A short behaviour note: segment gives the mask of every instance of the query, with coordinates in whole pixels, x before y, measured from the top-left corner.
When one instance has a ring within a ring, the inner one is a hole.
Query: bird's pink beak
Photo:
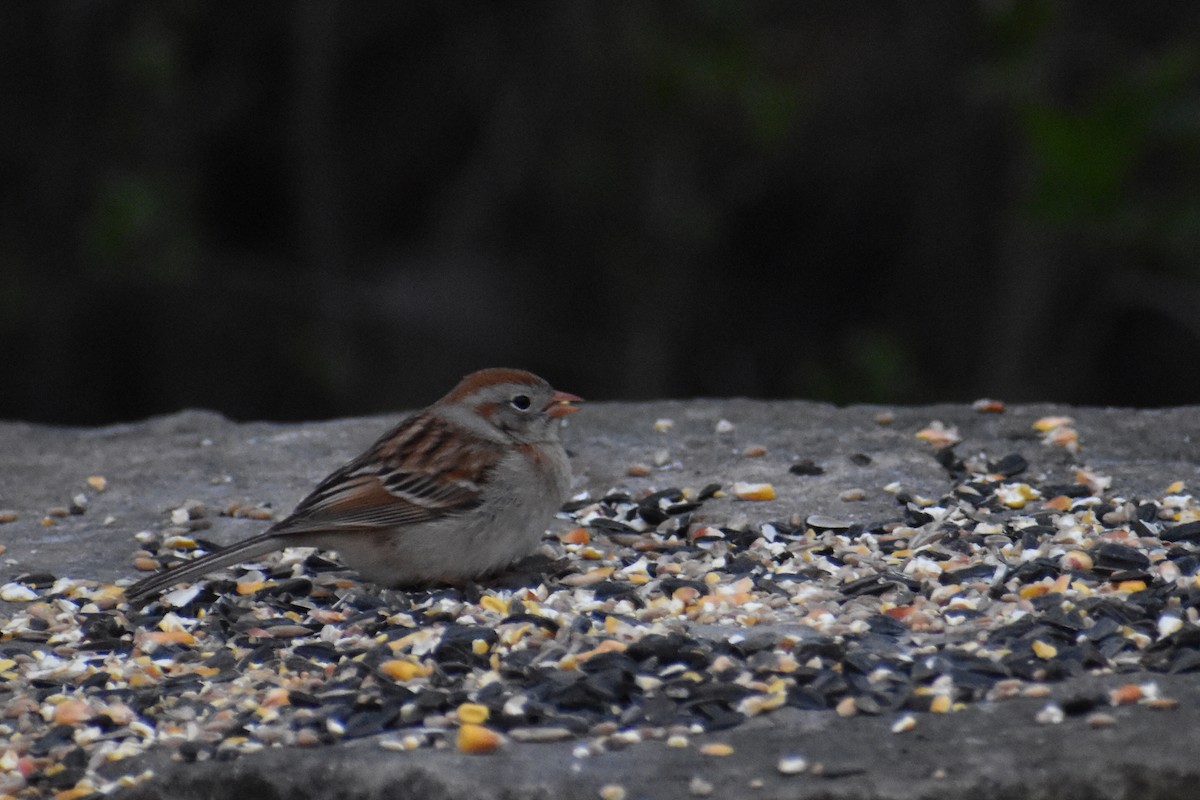
[[[573,404],[583,402],[582,398],[570,393],[559,391],[555,391],[544,410],[551,418],[559,418],[564,417],[579,410],[578,406]]]

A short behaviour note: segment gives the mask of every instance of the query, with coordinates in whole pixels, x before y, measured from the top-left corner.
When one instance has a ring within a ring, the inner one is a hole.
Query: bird
[[[286,517],[258,535],[145,578],[124,589],[129,605],[139,607],[167,588],[286,547],[307,545],[337,552],[345,564],[367,580],[389,588],[470,581],[499,571],[537,549],[547,525],[568,495],[572,479],[570,463],[560,440],[561,419],[577,411],[583,398],[555,389],[544,379],[522,369],[489,368],[468,374],[442,398],[398,423],[358,456],[323,479]]]

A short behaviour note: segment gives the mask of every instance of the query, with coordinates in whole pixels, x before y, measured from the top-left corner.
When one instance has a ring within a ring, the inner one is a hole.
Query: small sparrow
[[[291,545],[337,550],[345,564],[370,581],[391,587],[476,578],[499,570],[536,549],[547,524],[565,500],[572,482],[569,461],[559,439],[559,419],[578,410],[579,397],[553,389],[544,379],[522,370],[495,368],[471,373],[439,401],[399,423],[359,456],[324,479],[289,516],[257,536],[144,579],[124,590],[130,605],[140,605],[165,588]]]

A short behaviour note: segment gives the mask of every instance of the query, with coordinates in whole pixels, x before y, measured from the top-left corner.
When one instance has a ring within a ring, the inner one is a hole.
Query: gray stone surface
[[[596,797],[603,784],[622,784],[631,798],[684,798],[696,776],[713,786],[713,797],[812,798],[1191,798],[1200,779],[1191,732],[1200,729],[1200,678],[1158,675],[1089,676],[1051,686],[1054,697],[1065,697],[1137,679],[1153,680],[1181,705],[1172,712],[1130,706],[1112,709],[1117,726],[1091,730],[1080,717],[1058,725],[1037,725],[1033,718],[1045,699],[982,703],[950,715],[920,714],[910,733],[893,734],[893,716],[841,718],[832,713],[782,710],[728,731],[693,738],[693,747],[678,750],[655,741],[580,759],[572,754],[577,743],[509,745],[489,757],[430,750],[402,753],[381,750],[369,739],[326,748],[266,751],[227,763],[178,764],[159,753],[146,757],[157,777],[128,796],[210,797],[214,796],[454,798]],[[1174,479],[1200,488],[1200,408],[1134,410],[1021,406],[1000,415],[980,415],[964,405],[896,409],[892,425],[877,425],[875,407],[838,408],[814,403],[708,400],[630,404],[594,403],[573,418],[567,437],[580,487],[598,495],[609,489],[769,480],[779,492],[775,502],[748,503],[726,498],[706,503],[703,513],[716,524],[741,516],[753,523],[817,513],[863,522],[896,517],[895,499],[880,488],[896,480],[913,492],[939,497],[951,483],[914,433],[934,419],[960,427],[959,455],[1021,453],[1051,480],[1071,481],[1076,462],[1114,476],[1114,488],[1125,495],[1158,494]],[[0,526],[0,581],[28,571],[107,581],[136,577],[130,563],[135,531],[162,527],[166,512],[191,498],[220,509],[236,501],[271,504],[284,513],[320,478],[367,445],[395,419],[357,419],[296,425],[233,423],[209,412],[191,411],[134,424],[95,429],[64,429],[0,422],[0,508],[16,511],[18,521]],[[1039,442],[1031,422],[1051,412],[1073,415],[1084,446],[1077,458]],[[206,537],[225,543],[261,530],[262,522],[214,516]],[[796,752],[825,767],[824,775],[781,776],[774,767],[779,755]],[[48,507],[68,505],[79,491],[89,495],[88,513],[41,524]],[[630,462],[651,462],[664,447],[670,451],[669,465],[645,478],[625,477]],[[806,458],[826,468],[820,477],[789,476],[787,466]],[[736,752],[724,758],[700,755],[696,746],[705,741],[729,742]],[[838,494],[854,487],[867,491],[863,502],[843,503]],[[107,491],[90,490],[84,479],[97,473],[108,479]],[[656,433],[652,423],[661,416],[675,419],[670,433]],[[769,449],[763,459],[740,456],[748,444]],[[733,433],[718,435],[713,429],[721,417],[735,423]],[[857,452],[872,457],[867,467],[849,460]]]

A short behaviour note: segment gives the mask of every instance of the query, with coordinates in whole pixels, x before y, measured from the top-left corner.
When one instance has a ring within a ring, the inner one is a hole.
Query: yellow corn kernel
[[[488,707],[484,705],[475,703],[463,703],[457,708],[457,712],[459,719],[462,723],[479,725],[486,721],[489,717],[490,711]]]
[[[476,754],[485,754],[493,752],[501,747],[504,741],[503,737],[496,732],[481,725],[468,723],[461,726],[458,731],[456,739],[457,748],[463,753]]]

